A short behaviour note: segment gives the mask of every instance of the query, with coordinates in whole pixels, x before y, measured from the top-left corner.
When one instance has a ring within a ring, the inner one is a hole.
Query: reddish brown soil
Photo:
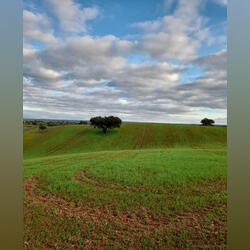
[[[144,207],[138,207],[135,211],[118,215],[116,212],[109,208],[109,212],[106,207],[94,207],[90,204],[86,204],[79,206],[71,202],[51,194],[46,194],[38,192],[37,188],[38,188],[39,176],[32,176],[34,177],[27,178],[24,183],[24,191],[27,197],[27,203],[40,203],[49,208],[54,207],[57,215],[78,218],[84,218],[94,222],[102,221],[122,223],[123,226],[127,226],[131,228],[135,228],[137,230],[150,231],[156,228],[161,231],[162,230],[171,228],[175,229],[190,228],[198,233],[201,230],[210,237],[215,238],[220,233],[226,233],[226,214],[221,222],[215,219],[209,221],[208,229],[203,227],[207,223],[208,219],[207,215],[215,209],[211,207],[207,207],[201,210],[196,210],[179,213],[169,216],[156,216],[149,211]],[[76,176],[76,180],[80,180],[84,172],[79,172]]]

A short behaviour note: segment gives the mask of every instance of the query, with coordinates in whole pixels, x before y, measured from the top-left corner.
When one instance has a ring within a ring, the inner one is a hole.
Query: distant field
[[[48,131],[39,132],[37,128],[29,129],[24,133],[24,159],[38,157],[75,153],[92,152],[106,150],[118,150],[141,149],[172,148],[226,148],[227,129],[224,127],[209,127],[186,125],[151,124],[150,124],[135,124],[125,124],[119,129],[110,130],[106,135],[100,130],[94,129],[87,125],[74,125],[53,127],[49,127]]]
[[[227,131],[226,127],[207,127],[187,125],[149,124],[138,124],[125,124],[119,129],[111,131],[106,135],[88,125],[71,125],[56,127],[49,127],[48,131],[39,132],[36,127],[24,129],[24,248],[29,249],[161,249],[222,249],[226,248],[226,182],[227,160],[226,141]]]

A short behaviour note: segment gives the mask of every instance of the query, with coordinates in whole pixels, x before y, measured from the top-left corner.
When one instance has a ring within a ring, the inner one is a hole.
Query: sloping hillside
[[[39,132],[37,127],[24,131],[24,159],[38,157],[50,156],[64,154],[91,152],[113,150],[145,149],[168,148],[178,147],[185,148],[226,148],[227,128],[223,127],[206,127],[191,125],[154,124],[149,124],[137,123],[135,124],[123,124],[121,128],[109,131],[106,135],[102,133],[102,131],[93,128],[88,125],[73,125],[53,127],[49,127],[47,131]]]

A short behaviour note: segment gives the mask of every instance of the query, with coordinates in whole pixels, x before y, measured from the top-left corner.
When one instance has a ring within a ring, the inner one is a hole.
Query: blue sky
[[[38,1],[25,0],[23,5],[24,55],[24,117],[29,118],[86,119],[96,115],[119,115],[123,120],[188,123],[197,123],[203,118],[207,116],[222,124],[226,124],[226,36],[227,4],[226,0],[149,0],[145,1],[135,0],[124,1],[120,0],[50,0]]]

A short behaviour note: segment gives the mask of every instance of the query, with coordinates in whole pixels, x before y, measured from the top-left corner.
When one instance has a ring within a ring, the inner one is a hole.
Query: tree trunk
[[[104,133],[105,135],[107,131],[107,127],[105,126],[102,128]]]

